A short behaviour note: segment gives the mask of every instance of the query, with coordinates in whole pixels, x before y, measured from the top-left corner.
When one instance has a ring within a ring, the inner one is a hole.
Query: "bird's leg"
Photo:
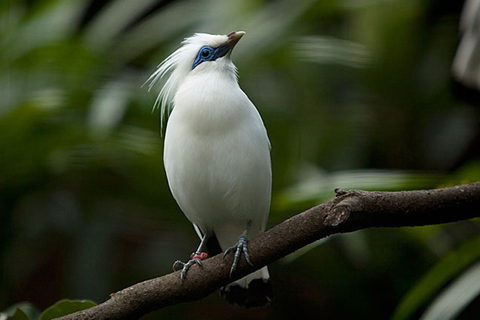
[[[246,228],[242,234],[238,239],[237,243],[233,246],[224,251],[224,258],[228,253],[233,252],[235,252],[234,259],[233,263],[230,270],[230,277],[236,269],[240,260],[242,250],[245,256],[246,261],[252,266],[254,265],[250,262],[250,257],[248,251],[247,245],[248,241],[247,236],[246,236],[251,226],[251,221],[248,221],[247,224]]]
[[[195,264],[202,265],[202,260],[205,260],[208,256],[207,252],[202,252],[203,249],[208,239],[211,235],[211,232],[209,232],[204,235],[198,248],[196,252],[192,253],[190,257],[190,260],[185,263],[179,260],[175,261],[173,265],[173,270],[176,271],[182,269],[181,276],[182,279],[185,279],[188,271],[191,266]]]

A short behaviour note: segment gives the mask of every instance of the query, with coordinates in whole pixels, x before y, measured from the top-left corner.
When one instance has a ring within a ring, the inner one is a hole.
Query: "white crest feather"
[[[147,79],[146,83],[148,83],[148,91],[152,90],[157,81],[166,75],[171,71],[171,74],[158,95],[153,107],[152,112],[157,108],[161,108],[161,125],[162,127],[171,110],[174,97],[179,84],[188,73],[190,70],[184,70],[180,69],[182,58],[186,57],[183,53],[186,48],[181,47],[166,58],[162,63],[158,65],[157,70]]]
[[[202,33],[196,33],[194,36],[184,39],[182,46],[167,57],[163,62],[159,64],[156,71],[149,77],[145,83],[148,84],[148,91],[150,91],[159,80],[170,73],[170,75],[158,95],[153,107],[152,112],[157,108],[161,108],[161,130],[173,107],[173,100],[179,86],[192,69],[194,60],[198,51],[202,46],[207,44],[215,46],[225,43],[228,38],[224,35],[213,35]]]

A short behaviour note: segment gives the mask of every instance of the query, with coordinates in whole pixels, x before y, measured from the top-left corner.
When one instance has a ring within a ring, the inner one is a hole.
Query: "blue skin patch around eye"
[[[210,46],[202,46],[198,52],[193,64],[192,70],[197,66],[203,62],[206,61],[213,61],[226,55],[230,49],[230,47],[227,43],[216,48],[214,48]]]

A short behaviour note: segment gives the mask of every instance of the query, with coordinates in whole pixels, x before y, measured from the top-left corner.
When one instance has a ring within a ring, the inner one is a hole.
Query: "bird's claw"
[[[188,271],[191,266],[195,264],[202,266],[202,260],[205,260],[208,256],[208,254],[203,252],[193,252],[191,256],[190,260],[185,263],[179,260],[175,261],[173,265],[173,271],[177,271],[181,269],[181,279],[185,279]]]
[[[240,260],[241,254],[243,252],[245,256],[246,261],[252,266],[253,266],[252,262],[250,261],[250,257],[248,251],[247,245],[248,241],[246,236],[242,234],[238,239],[237,243],[233,246],[225,250],[223,257],[225,257],[228,253],[233,252],[235,252],[234,259],[232,266],[230,270],[230,278],[236,269]]]

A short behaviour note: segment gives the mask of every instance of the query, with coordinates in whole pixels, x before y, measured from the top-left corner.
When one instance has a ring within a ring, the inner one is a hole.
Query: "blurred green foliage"
[[[52,306],[48,308],[39,316],[39,320],[50,320],[82,310],[84,310],[96,306],[97,304],[91,301],[87,300],[71,300],[63,299]]]
[[[440,187],[480,180],[480,124],[479,93],[452,80],[450,70],[459,37],[458,26],[461,2],[422,0],[365,1],[347,0],[257,0],[231,1],[209,0],[157,1],[5,0],[0,6],[0,311],[20,301],[29,301],[42,310],[64,297],[105,301],[110,293],[140,281],[168,273],[174,260],[187,258],[198,243],[195,233],[176,205],[168,189],[162,163],[162,146],[158,111],[150,112],[160,86],[149,94],[142,85],[158,64],[177,47],[182,39],[196,32],[224,33],[239,29],[248,32],[232,54],[239,71],[239,83],[261,112],[271,138],[274,179],[273,204],[269,222],[272,226],[299,212],[334,196],[333,189],[393,190]],[[270,266],[276,299],[272,307],[255,311],[233,309],[215,294],[200,301],[168,308],[149,315],[148,319],[179,317],[250,319],[262,318],[283,319],[307,317],[373,319],[419,317],[444,288],[478,259],[478,250],[464,251],[480,234],[477,220],[432,227],[369,230],[328,238]],[[480,300],[470,297],[468,306],[457,300],[459,319],[472,319],[480,310]],[[464,254],[474,258],[467,262],[450,258]]]
[[[41,313],[29,302],[23,302],[15,304],[0,314],[0,319],[17,320],[49,320],[53,319],[96,306],[97,304],[88,300],[73,300],[63,299],[49,307]]]

